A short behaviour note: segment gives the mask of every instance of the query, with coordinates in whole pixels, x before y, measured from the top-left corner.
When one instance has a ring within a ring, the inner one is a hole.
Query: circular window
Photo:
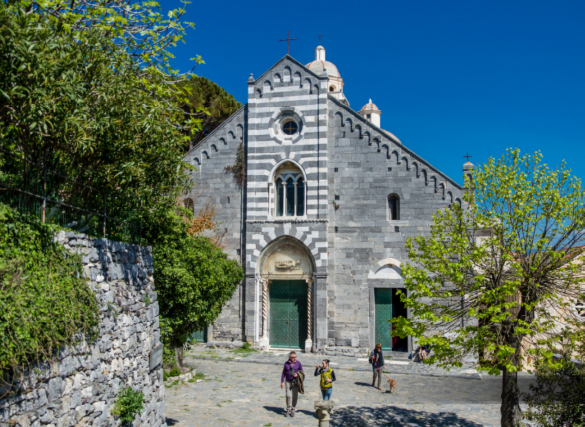
[[[283,132],[287,135],[294,135],[298,130],[298,124],[293,120],[291,119],[282,124],[284,125],[282,127]]]

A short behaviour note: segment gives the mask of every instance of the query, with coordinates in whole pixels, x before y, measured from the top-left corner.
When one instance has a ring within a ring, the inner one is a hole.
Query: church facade
[[[215,341],[246,341],[264,348],[283,348],[362,356],[379,341],[386,351],[407,352],[413,349],[412,339],[392,339],[390,319],[396,316],[409,316],[396,291],[404,286],[400,268],[407,259],[405,238],[428,232],[435,211],[461,201],[463,188],[412,151],[391,133],[381,128],[381,111],[370,101],[359,111],[352,110],[343,92],[344,82],[334,64],[325,60],[325,49],[319,45],[315,51],[315,60],[305,65],[286,55],[260,77],[248,79],[248,102],[189,152],[184,159],[198,170],[193,173],[194,187],[183,202],[198,212],[205,206],[214,208],[230,256],[241,261],[245,269],[245,278],[216,322],[207,329],[208,339]],[[240,186],[226,168],[245,160],[246,181]]]

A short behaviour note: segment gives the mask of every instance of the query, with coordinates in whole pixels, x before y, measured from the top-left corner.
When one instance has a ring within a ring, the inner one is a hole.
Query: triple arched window
[[[291,162],[286,162],[278,168],[274,175],[274,194],[274,206],[273,215],[276,217],[301,217],[306,215],[306,197],[307,193],[306,184],[303,173],[296,165]]]
[[[305,183],[302,177],[298,177],[296,180],[291,177],[286,178],[278,177],[275,182],[275,187],[276,199],[275,203],[276,207],[276,216],[305,216]]]

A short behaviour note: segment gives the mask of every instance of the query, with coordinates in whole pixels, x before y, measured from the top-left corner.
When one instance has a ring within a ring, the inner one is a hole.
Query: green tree
[[[155,285],[159,298],[160,312],[164,325],[162,337],[165,346],[176,349],[178,366],[182,366],[182,348],[190,335],[212,323],[216,320],[225,304],[231,297],[244,276],[242,268],[237,261],[229,259],[221,249],[211,243],[210,238],[198,235],[192,237],[189,233],[190,219],[194,218],[192,212],[179,206],[174,209],[168,209],[166,203],[159,211],[148,216],[153,220],[146,223],[145,233],[153,249],[155,276]]]
[[[467,191],[462,208],[456,205],[435,214],[429,235],[407,239],[407,248],[410,261],[403,270],[407,293],[402,293],[401,298],[412,311],[412,319],[397,318],[395,334],[399,336],[413,335],[422,344],[430,344],[433,351],[427,363],[436,363],[444,367],[461,366],[465,356],[479,357],[478,369],[494,374],[502,374],[501,426],[515,427],[521,419],[517,374],[528,354],[542,366],[554,366],[553,353],[562,343],[563,331],[569,334],[574,331],[567,322],[568,302],[577,298],[581,290],[580,263],[574,261],[582,252],[576,248],[582,245],[585,221],[585,197],[580,180],[573,176],[563,163],[554,170],[542,163],[542,154],[521,155],[519,151],[510,149],[498,160],[491,158],[474,172],[472,181],[466,180]]]
[[[170,49],[180,41],[190,24],[180,22],[185,8],[169,12],[168,17],[162,17],[157,3],[120,0],[34,1],[23,0],[0,3],[0,138],[3,148],[20,155],[10,158],[3,152],[0,158],[4,173],[1,178],[3,184],[43,194],[39,184],[43,177],[39,170],[33,170],[27,160],[44,165],[89,187],[52,175],[48,176],[48,197],[54,201],[49,207],[73,205],[94,213],[78,212],[77,221],[80,226],[102,211],[107,196],[108,214],[120,218],[130,218],[139,207],[158,204],[160,194],[179,194],[188,181],[182,159],[185,144],[189,141],[191,131],[198,131],[201,120],[185,113],[181,105],[190,88],[177,89],[177,85],[188,78],[169,68]]]
[[[193,135],[189,142],[188,148],[190,149],[202,140],[241,107],[241,104],[229,93],[215,83],[203,77],[193,75],[180,87],[188,89],[184,98],[183,109],[188,113],[188,117],[194,117],[201,120],[200,130]]]

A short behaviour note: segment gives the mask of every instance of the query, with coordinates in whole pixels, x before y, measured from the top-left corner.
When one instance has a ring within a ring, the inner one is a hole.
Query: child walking
[[[324,402],[325,401],[329,401],[332,393],[332,382],[336,380],[335,374],[333,370],[329,367],[330,361],[329,359],[324,359],[321,364],[316,366],[314,376],[321,376],[320,382],[320,386]]]

